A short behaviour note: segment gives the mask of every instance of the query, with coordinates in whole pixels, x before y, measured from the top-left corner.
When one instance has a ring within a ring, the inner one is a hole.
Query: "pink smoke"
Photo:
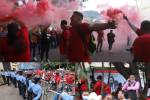
[[[117,19],[117,17],[120,16],[118,15],[123,13],[120,9],[116,8],[113,8],[111,7],[101,12],[101,14],[105,16],[109,19]]]
[[[25,23],[28,27],[32,27],[41,24],[39,25],[51,24],[55,24],[56,27],[59,27],[60,21],[60,20],[65,19],[69,20],[69,18],[74,10],[76,10],[79,6],[79,1],[77,0],[71,2],[67,2],[63,4],[59,7],[53,4],[52,1],[53,0],[40,0],[37,4],[31,1],[26,4],[23,5],[14,9],[15,5],[15,1],[5,0],[0,0],[0,18],[2,18],[7,15],[11,15],[15,16]]]
[[[12,12],[12,8],[13,4],[12,2],[8,2],[5,0],[1,0],[0,3],[0,18],[2,18],[7,15],[11,13]]]
[[[139,28],[140,26],[141,20],[142,22],[142,17],[139,10],[136,6],[132,6],[128,4],[123,5],[125,6],[120,7],[116,7],[114,8],[111,6],[108,7],[102,11],[101,10],[101,15],[102,19],[107,20],[105,21],[111,20],[115,20],[117,23],[117,29],[114,30],[114,31],[116,35],[116,40],[114,46],[114,48],[119,49],[127,47],[125,45],[127,42],[127,37],[130,37],[131,41],[131,45],[132,44],[137,36],[129,26],[125,20],[123,18],[123,14],[125,14],[129,19],[132,23],[133,24]],[[105,33],[108,33],[109,31],[110,30],[106,30]]]

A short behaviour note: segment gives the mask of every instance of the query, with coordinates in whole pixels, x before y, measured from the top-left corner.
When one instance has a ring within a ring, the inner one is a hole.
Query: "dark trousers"
[[[99,41],[98,42],[97,49],[97,53],[100,49],[100,53],[101,52],[103,44],[103,40]]]
[[[12,82],[15,87],[16,89],[17,87],[17,82],[15,77],[13,77],[12,80]]]
[[[131,91],[127,91],[127,93],[128,97],[132,100],[137,100],[137,95],[135,90],[129,90]]]
[[[3,74],[2,77],[4,84],[6,84],[6,78]]]
[[[10,77],[10,80],[12,84],[13,82],[13,77]]]
[[[113,42],[111,42],[107,43],[109,44],[109,50],[111,50],[113,45]]]
[[[6,76],[6,81],[8,82],[5,82],[9,85],[10,85],[9,81],[10,83],[10,76]]]
[[[26,97],[26,85],[22,83],[21,83],[22,95],[25,100]]]
[[[31,43],[31,51],[34,58],[36,54],[37,43]]]
[[[27,91],[27,100],[33,100],[32,95],[34,94],[30,91]]]
[[[22,95],[22,89],[21,82],[19,81],[17,81],[18,85],[19,95]]]
[[[41,53],[40,58],[41,56],[41,62],[43,59],[45,53],[46,55],[46,62],[48,60],[49,50],[50,45],[48,44],[42,44],[41,47]]]

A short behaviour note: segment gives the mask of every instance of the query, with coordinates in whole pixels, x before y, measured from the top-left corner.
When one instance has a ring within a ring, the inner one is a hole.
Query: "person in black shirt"
[[[50,42],[48,34],[48,28],[47,27],[42,31],[41,38],[41,53],[40,58],[41,56],[41,61],[43,61],[43,57],[45,53],[46,55],[46,62],[48,59],[49,50],[50,46]]]
[[[108,48],[110,52],[112,49],[113,44],[115,41],[115,33],[114,35],[113,30],[109,30],[111,31],[107,34],[108,45],[109,43],[109,48]]]

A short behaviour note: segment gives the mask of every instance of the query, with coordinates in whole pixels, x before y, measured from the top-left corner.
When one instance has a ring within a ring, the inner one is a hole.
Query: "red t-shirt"
[[[104,87],[104,93],[109,94],[111,93],[111,89],[109,85],[105,84]]]
[[[150,62],[150,34],[144,34],[138,37],[137,38],[134,42],[133,45],[133,53],[135,58],[139,61],[146,62]]]
[[[102,31],[100,32],[98,32],[98,36],[97,39],[98,41],[102,41],[104,37],[104,32]]]
[[[3,57],[5,62],[9,61],[8,62],[12,61],[10,62],[20,62],[18,61],[23,62],[29,62],[30,60],[30,49],[29,36],[27,27],[22,27],[18,33],[17,34],[19,37],[21,33],[22,37],[23,35],[24,41],[23,39],[24,42],[22,43],[26,43],[26,47],[27,47],[25,52],[24,52],[17,54],[13,52],[15,52],[15,48],[14,47],[10,47],[8,43],[8,38],[7,37],[3,37],[3,39],[0,43],[0,53],[1,51],[4,55]]]
[[[70,36],[70,32],[66,29],[62,34],[61,38],[60,39],[60,47],[59,45],[60,54],[65,55],[67,54],[66,50],[67,52],[67,40],[69,40]]]
[[[99,94],[100,96],[101,92],[102,82],[101,81],[97,81],[94,86],[94,90],[98,96]]]
[[[69,46],[69,53],[68,51],[69,61],[72,62],[82,62],[80,61],[86,62],[90,62],[90,57],[87,52],[89,50],[85,49],[85,47],[82,40],[81,39],[79,33],[77,33],[77,30],[73,27],[72,26],[69,30],[71,35],[70,37]],[[80,29],[85,33],[82,33],[87,35],[85,35],[86,37],[86,41],[88,41],[87,44],[89,44],[90,34],[89,29],[88,31],[89,24],[85,23],[83,23],[79,25]]]
[[[58,75],[55,76],[55,80],[58,86],[59,82],[60,84],[61,77]]]
[[[83,83],[81,86],[80,92],[81,91],[87,91],[88,89],[88,87],[86,83]]]

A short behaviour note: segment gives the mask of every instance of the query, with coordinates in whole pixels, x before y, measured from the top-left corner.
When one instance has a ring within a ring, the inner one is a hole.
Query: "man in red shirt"
[[[61,22],[61,26],[62,32],[60,39],[60,43],[59,47],[60,53],[60,61],[64,61],[67,57],[67,56],[68,50],[67,52],[69,45],[69,40],[70,36],[69,33],[70,33],[67,26],[67,21],[66,20],[62,20]]]
[[[142,62],[140,61],[145,62],[150,62],[150,21],[146,20],[141,23],[141,25],[140,29],[139,29],[132,24],[124,14],[124,19],[128,22],[129,26],[135,31],[138,36],[135,40],[133,44],[133,48],[132,52],[133,50],[134,60],[132,60],[137,62],[138,61]]]
[[[0,54],[1,54],[4,61],[13,62],[18,62],[20,61],[25,62],[29,62],[30,60],[30,45],[29,41],[28,30],[24,23],[19,20],[13,16],[8,16],[2,19],[0,19],[0,22],[7,22],[11,20],[13,20],[15,21],[7,25],[7,27],[8,33],[6,37],[3,37],[3,39],[0,43]],[[20,26],[20,28],[18,27]],[[18,25],[19,23],[19,26]]]
[[[99,94],[100,96],[102,87],[103,81],[102,83],[102,78],[103,77],[99,76],[97,77],[97,81],[94,85],[94,93],[95,91],[98,96]]]
[[[90,62],[90,56],[88,52],[88,46],[90,38],[90,33],[91,35],[92,31],[101,31],[106,29],[113,28],[113,29],[117,27],[116,26],[115,22],[103,23],[96,23],[91,25],[87,23],[82,23],[83,18],[83,14],[79,12],[75,11],[71,17],[70,20],[71,18],[71,23],[70,23],[72,27],[69,28],[70,34],[71,34],[69,44],[69,48],[68,57],[70,62],[79,62],[83,61],[86,62]]]

